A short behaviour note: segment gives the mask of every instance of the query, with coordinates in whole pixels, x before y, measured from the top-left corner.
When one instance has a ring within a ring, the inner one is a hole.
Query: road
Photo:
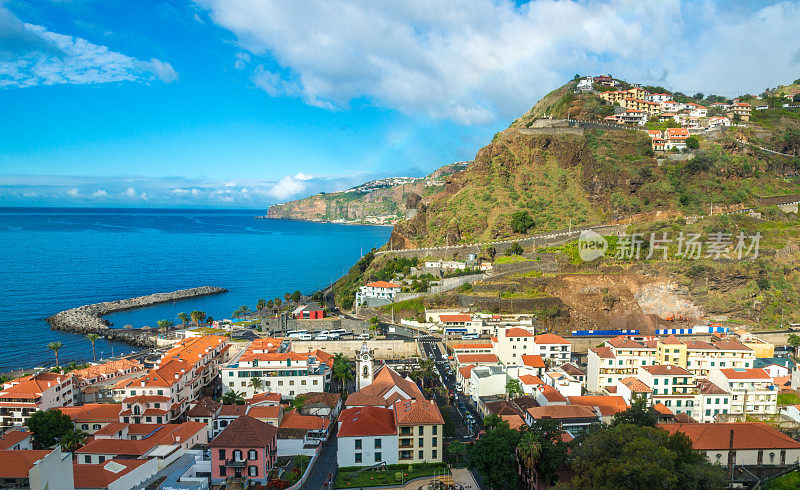
[[[311,471],[309,477],[301,488],[311,490],[315,490],[327,488],[332,488],[332,484],[327,486],[328,478],[334,478],[338,468],[337,461],[337,438],[334,430],[323,445],[322,450],[318,456],[318,459]]]
[[[428,336],[420,338],[420,346],[425,357],[433,360],[445,388],[451,393],[455,394],[455,405],[440,408],[448,413],[455,426],[459,438],[463,440],[471,439],[480,428],[481,419],[478,413],[466,397],[459,392],[454,372],[449,375],[447,369],[449,364],[446,356],[442,354],[441,340],[436,337]],[[468,419],[469,414],[472,418],[472,423]]]

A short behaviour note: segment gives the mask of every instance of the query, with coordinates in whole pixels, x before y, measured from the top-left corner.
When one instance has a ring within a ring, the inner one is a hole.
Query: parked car
[[[358,338],[364,340],[368,340],[370,339],[370,335],[367,333],[363,333],[359,335]]]

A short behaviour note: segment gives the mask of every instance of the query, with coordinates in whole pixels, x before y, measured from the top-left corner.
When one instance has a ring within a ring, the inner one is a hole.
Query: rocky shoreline
[[[151,348],[157,346],[157,340],[151,333],[138,330],[115,329],[109,328],[110,323],[102,316],[111,313],[150,306],[158,304],[211,295],[225,293],[227,289],[209,286],[204,286],[170,292],[154,294],[121,300],[85,305],[60,312],[46,319],[53,330],[58,330],[85,335],[89,333],[95,333],[109,340],[120,342],[139,347]]]

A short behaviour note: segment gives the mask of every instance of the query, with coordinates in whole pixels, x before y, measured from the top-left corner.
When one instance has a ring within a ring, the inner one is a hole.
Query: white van
[[[348,334],[346,333],[350,333],[345,329],[333,329],[328,332],[329,335],[334,334],[335,334],[338,336],[342,336]]]
[[[287,337],[290,338],[299,338],[304,335],[308,333],[308,331],[306,330],[297,330],[289,332],[288,333]]]
[[[358,338],[362,340],[368,340],[370,339],[370,335],[367,333],[361,333]]]
[[[320,334],[315,337],[314,336],[314,340],[321,341],[325,340],[329,340],[331,338],[326,334]]]
[[[303,334],[298,337],[295,337],[299,340],[313,340],[313,339],[312,335],[308,334]]]
[[[464,340],[475,340],[479,338],[479,335],[477,334],[462,334],[461,338]]]

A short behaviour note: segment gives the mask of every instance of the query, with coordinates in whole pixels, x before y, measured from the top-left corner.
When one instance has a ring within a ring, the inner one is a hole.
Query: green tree
[[[640,426],[655,427],[656,423],[656,411],[648,403],[644,397],[636,397],[632,402],[630,407],[624,411],[618,413],[614,415],[611,425],[614,426],[621,424],[630,424]]]
[[[261,313],[266,307],[266,300],[262,298],[258,299],[256,306],[258,312]]]
[[[214,320],[214,319],[212,316],[208,315],[205,320],[206,324],[210,326],[211,325],[213,324]]]
[[[694,449],[689,439],[682,433],[671,434],[659,428],[638,426],[630,424],[621,424],[611,427],[594,427],[587,430],[572,447],[572,471],[575,476],[571,483],[574,488],[619,489],[644,489],[655,488],[680,490],[685,489],[722,489],[727,487],[725,473],[721,466],[710,464],[703,453]]]
[[[509,256],[513,255],[517,255],[517,256],[521,255],[524,251],[524,249],[516,242],[515,242],[505,251],[505,255]]]
[[[258,393],[263,389],[264,385],[264,383],[262,379],[258,377],[252,377],[249,382],[249,386],[253,388],[256,393]]]
[[[451,456],[455,458],[457,466],[459,460],[461,456],[465,455],[467,450],[467,446],[463,443],[456,440],[451,442],[447,446],[447,451]]]
[[[227,405],[245,405],[245,400],[242,393],[234,390],[231,390],[225,393],[224,393],[221,399],[221,403]]]
[[[173,326],[174,324],[173,322],[167,319],[157,320],[157,325],[162,334],[165,334],[169,327]]]
[[[53,351],[55,356],[56,366],[57,369],[59,366],[59,353],[58,353],[62,346],[62,342],[50,342],[47,346],[47,348]]]
[[[490,260],[494,260],[494,259],[496,255],[496,250],[494,246],[491,245],[486,248],[486,253]]]
[[[486,433],[473,444],[471,452],[470,467],[478,471],[482,476],[487,486],[497,489],[515,489],[519,488],[518,464],[516,454],[516,448],[520,437],[520,433],[510,428],[507,422],[502,420],[494,425],[486,426]]]
[[[188,314],[184,312],[180,312],[177,316],[177,317],[181,322],[184,328],[185,328],[191,319],[191,318]]]
[[[274,300],[272,299],[271,299],[266,302],[266,308],[270,310],[271,310],[274,308],[275,304]]]
[[[557,472],[567,461],[568,445],[562,438],[563,430],[561,423],[551,419],[535,420],[530,427],[524,430],[517,448],[517,454],[525,465],[532,464],[540,478],[549,485],[555,484]],[[538,448],[538,454],[532,453]],[[531,461],[525,461],[527,457]]]
[[[796,334],[793,333],[787,336],[787,342],[795,351],[796,352],[798,347],[800,347],[800,336]]]
[[[88,436],[88,434],[79,429],[72,428],[61,436],[59,443],[65,451],[71,452],[83,445],[83,444]]]
[[[521,434],[516,450],[519,461],[521,467],[527,468],[529,475],[532,469],[535,469],[542,451],[542,446],[537,434],[532,431],[526,431]]]
[[[205,319],[206,315],[204,312],[197,310],[193,310],[190,315],[192,320],[197,326],[199,326],[201,322]]]
[[[297,290],[293,292],[291,296],[291,300],[296,303],[298,303],[300,300],[302,296],[302,295],[299,290]]]
[[[519,380],[514,378],[509,378],[506,384],[505,389],[508,398],[513,398],[516,396],[521,396],[523,393]]]
[[[354,369],[352,363],[341,353],[334,354],[332,373],[333,377],[339,380],[340,390],[343,392],[347,383],[354,379]]]
[[[290,302],[292,297],[291,293],[287,292],[284,295],[284,299],[286,303],[288,303]]]
[[[276,297],[274,300],[274,303],[277,308],[281,308],[280,307],[282,303],[282,302],[280,298]]]
[[[489,414],[484,418],[483,422],[484,428],[489,429],[493,429],[504,422],[501,417],[495,414]]]
[[[86,338],[91,342],[93,354],[93,361],[96,361],[95,347],[95,343],[100,337],[98,334],[94,333],[90,333],[86,335]]]
[[[70,417],[60,411],[55,409],[44,411],[37,411],[33,413],[26,423],[26,425],[32,434],[33,446],[38,449],[43,449],[52,446],[61,439],[63,435],[72,430],[74,426]]]
[[[308,397],[307,395],[299,395],[294,398],[290,403],[290,408],[294,410],[298,410],[302,408],[304,405]]]
[[[535,225],[533,218],[529,215],[527,211],[517,211],[512,214],[511,219],[511,226],[512,230],[516,233],[527,233],[529,229],[533,228]]]
[[[699,92],[694,94],[693,98],[697,100],[703,100],[704,98],[704,94]]]
[[[374,333],[378,331],[380,325],[380,321],[378,317],[373,316],[369,319],[368,324],[369,322],[369,330]]]
[[[742,119],[740,114],[739,113],[735,113],[733,116],[733,118],[732,122],[737,125],[741,123]]]
[[[687,148],[692,149],[698,149],[700,146],[699,138],[698,137],[693,135],[694,136],[689,136],[686,140],[686,144]]]

